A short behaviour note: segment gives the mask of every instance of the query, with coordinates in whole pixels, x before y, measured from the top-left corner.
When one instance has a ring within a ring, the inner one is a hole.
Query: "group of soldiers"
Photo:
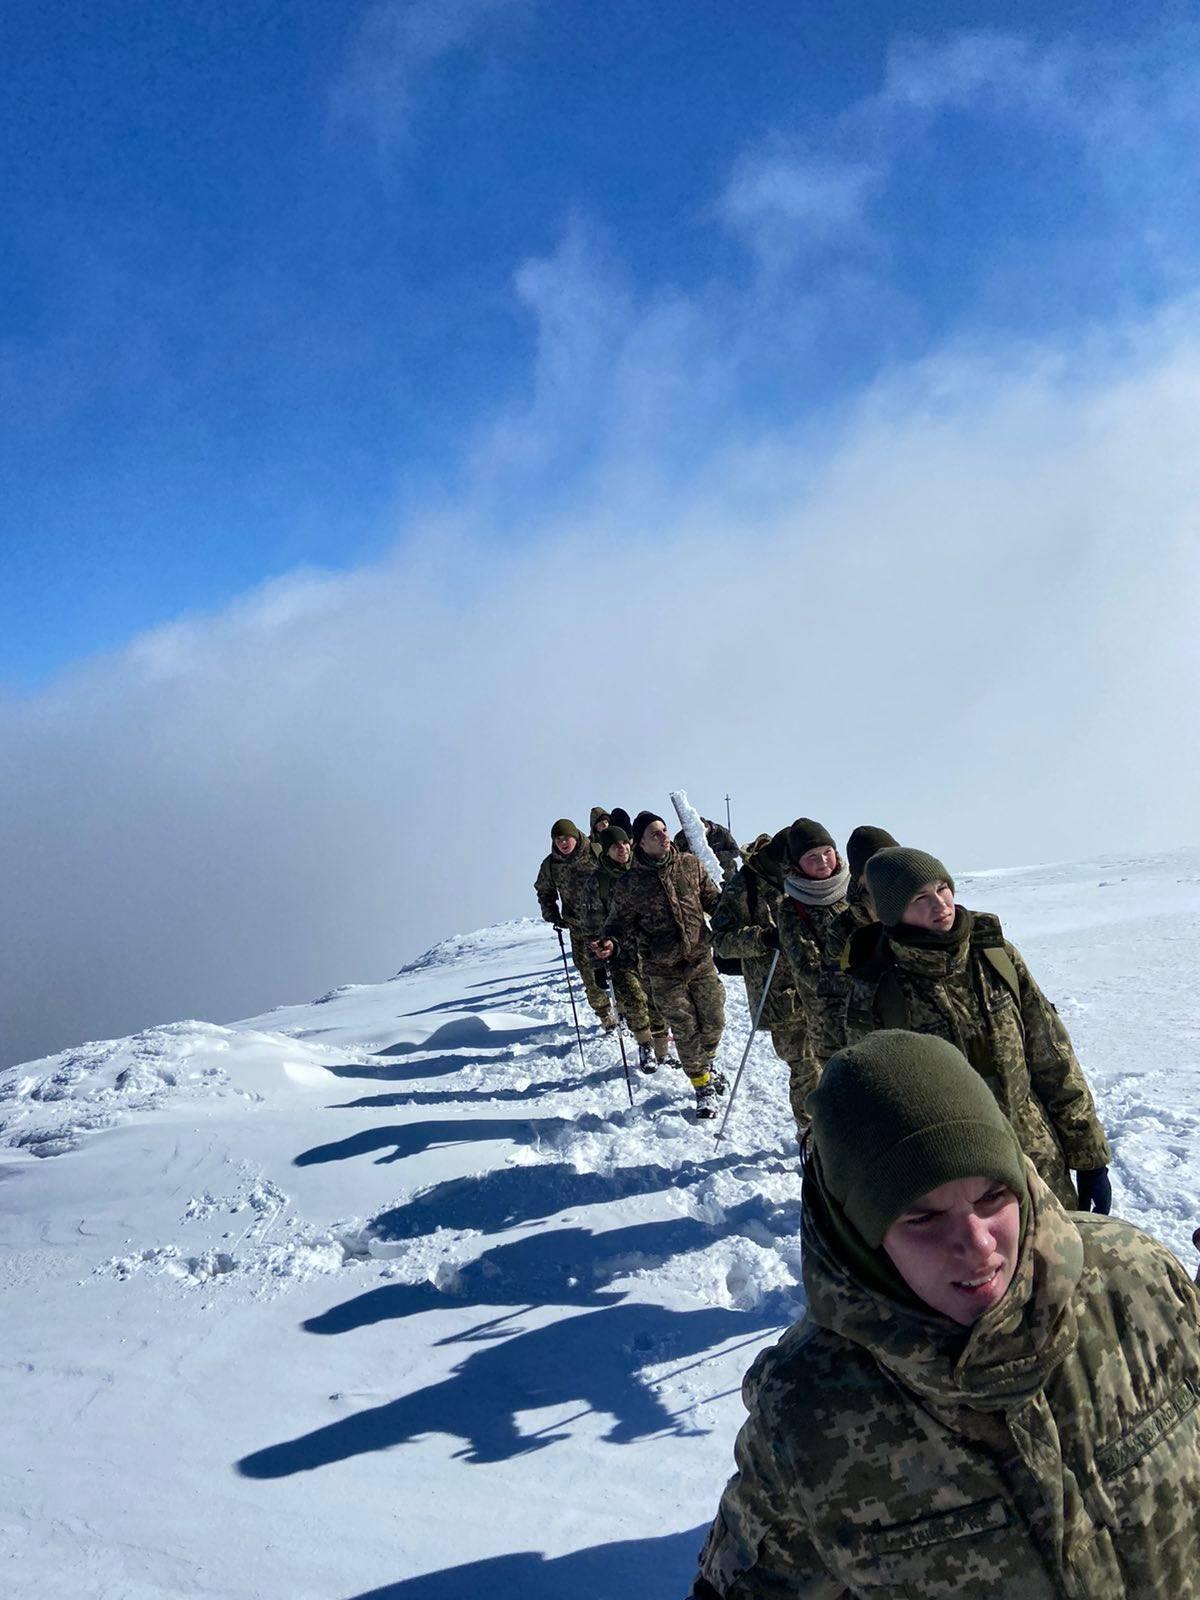
[[[825,1062],[840,1048],[886,1027],[942,1037],[958,1048],[987,1084],[1044,1180],[1065,1205],[1108,1211],[1110,1148],[1066,1029],[994,915],[957,905],[953,878],[937,857],[900,845],[885,828],[856,826],[842,852],[827,827],[805,816],[740,848],[727,829],[704,818],[705,835],[724,876],[719,890],[693,853],[683,831],[672,838],[664,818],[646,809],[637,814],[594,806],[586,838],[570,819],[557,820],[535,885],[543,917],[570,934],[572,954],[601,1027],[612,1030],[623,1017],[636,1038],[643,1072],[669,1061],[670,1036],[694,1091],[697,1117],[713,1116],[726,1082],[713,1063],[723,1031],[725,991],[718,971],[741,973],[751,1011],[787,1066],[791,1107],[801,1135],[810,1123],[809,1101]]]
[[[703,1117],[726,1085],[712,1064],[725,1023],[721,972],[741,972],[750,1008],[788,1068],[790,1100],[800,1134],[805,1317],[757,1359],[742,1387],[749,1414],[735,1447],[736,1466],[703,1549],[691,1600],[961,1595],[970,1599],[1200,1600],[1200,1292],[1166,1248],[1110,1212],[1109,1146],[1065,1026],[994,915],[961,907],[944,863],[875,826],[856,827],[842,852],[826,827],[806,817],[740,848],[724,828],[703,822],[722,874],[720,888],[660,815],[593,808],[587,837],[567,819],[557,820],[536,885],[543,915],[565,932],[601,1027],[631,1026],[643,1071],[667,1061],[671,1034]]]

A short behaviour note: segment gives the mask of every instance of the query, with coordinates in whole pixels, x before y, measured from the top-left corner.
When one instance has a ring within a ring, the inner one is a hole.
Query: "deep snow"
[[[730,1465],[741,1375],[756,1350],[800,1312],[797,1173],[783,1067],[758,1040],[723,1144],[684,1114],[691,1094],[679,1072],[638,1080],[629,1110],[615,1041],[587,1029],[581,1067],[553,936],[540,922],[518,921],[447,940],[383,985],[353,986],[228,1027],[186,1021],[0,1072],[0,1282],[4,1313],[0,1379],[0,1593],[13,1599],[160,1600],[178,1595],[243,1600],[446,1600],[486,1592],[497,1600],[679,1598]],[[1167,1242],[1191,1268],[1200,1201],[1194,964],[1200,901],[1200,851],[977,875],[958,884],[964,902],[997,911],[1070,1026],[1114,1145],[1116,1208]],[[740,983],[733,979],[723,1060],[732,1075],[749,1027]]]

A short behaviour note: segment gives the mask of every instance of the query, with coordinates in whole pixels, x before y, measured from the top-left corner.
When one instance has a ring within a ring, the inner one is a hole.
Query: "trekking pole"
[[[582,1065],[585,1072],[587,1066],[585,1057],[579,1021],[567,960],[562,930],[556,927],[557,935],[566,979]]]
[[[617,1019],[617,1035],[631,1109],[634,1103],[632,1092],[631,1079],[622,1030],[622,1019],[617,1004],[611,971],[606,962],[605,967],[606,983],[614,1015]]]
[[[726,1111],[715,1141],[719,1142],[723,1137],[735,1097],[762,1014],[780,958],[780,950],[776,947],[753,1022],[752,1026],[726,1106]]]

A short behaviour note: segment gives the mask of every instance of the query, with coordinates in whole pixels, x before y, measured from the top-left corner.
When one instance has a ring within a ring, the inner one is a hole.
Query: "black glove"
[[[774,925],[760,929],[760,940],[762,949],[766,951],[772,951],[780,949],[780,943],[778,929]]]
[[[1107,1167],[1103,1166],[1095,1169],[1076,1171],[1076,1181],[1081,1211],[1109,1215],[1112,1204],[1112,1189]]]
[[[602,988],[607,987],[608,981],[608,969],[602,964],[598,964],[593,967],[594,980]]]

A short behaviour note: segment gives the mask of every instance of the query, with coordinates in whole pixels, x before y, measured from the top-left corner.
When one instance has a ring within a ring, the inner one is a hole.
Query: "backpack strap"
[[[982,946],[981,953],[1011,992],[1018,1005],[1021,999],[1019,979],[1016,967],[1004,945],[989,945]]]

